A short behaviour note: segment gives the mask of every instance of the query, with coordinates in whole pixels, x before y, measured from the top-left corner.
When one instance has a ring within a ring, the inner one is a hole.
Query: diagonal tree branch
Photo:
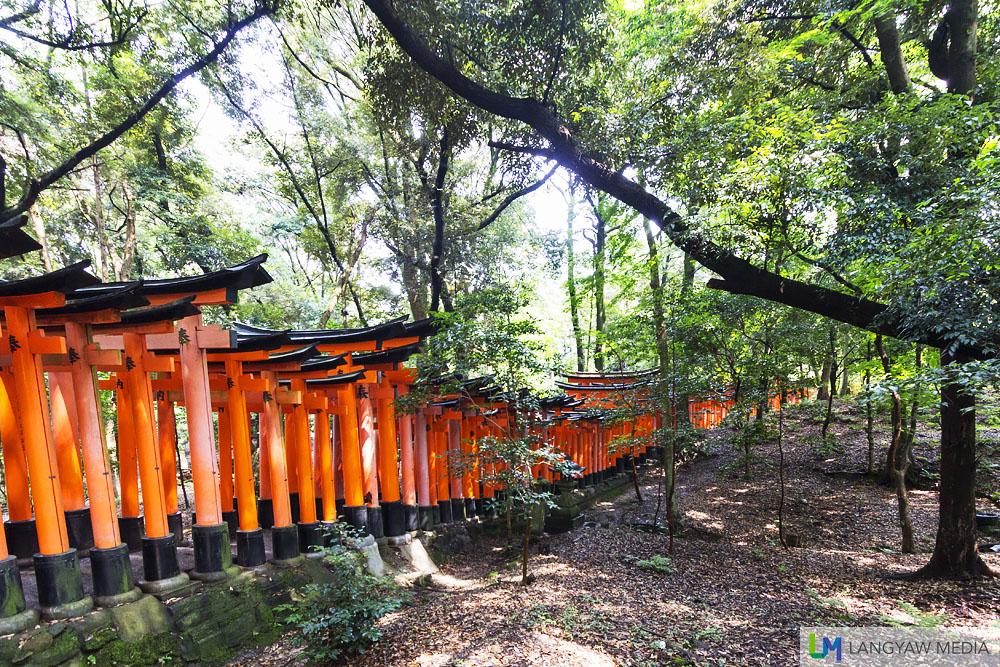
[[[363,0],[401,48],[423,70],[444,84],[456,94],[482,109],[508,119],[523,122],[548,142],[555,158],[587,183],[631,206],[662,229],[674,244],[722,278],[709,280],[708,287],[754,296],[811,312],[878,333],[896,337],[908,337],[939,347],[949,343],[937,332],[906,332],[901,318],[882,303],[793,279],[758,267],[699,234],[663,201],[632,180],[583,152],[569,128],[563,124],[551,109],[536,99],[510,96],[490,89],[465,76],[446,59],[434,52],[397,12],[390,0]]]
[[[518,199],[527,195],[537,190],[546,183],[560,166],[557,162],[544,176],[533,183],[509,194],[484,220],[480,222],[474,231],[481,231],[490,225],[512,204]]]
[[[263,17],[273,13],[276,9],[279,0],[261,0],[256,6],[255,11],[236,22],[229,24],[221,39],[215,43],[214,48],[168,78],[140,108],[130,114],[120,123],[86,146],[76,152],[59,165],[38,177],[29,181],[20,200],[11,207],[0,210],[0,223],[25,212],[35,203],[42,192],[73,171],[76,166],[95,155],[102,149],[108,146],[140,122],[169,94],[185,79],[214,63],[241,31]]]

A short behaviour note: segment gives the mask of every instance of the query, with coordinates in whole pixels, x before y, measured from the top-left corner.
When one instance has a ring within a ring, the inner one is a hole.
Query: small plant
[[[816,591],[812,589],[806,589],[807,595],[817,606],[824,616],[829,616],[846,625],[852,621],[852,616],[844,601],[836,597],[823,597]]]
[[[889,626],[900,627],[936,628],[948,622],[951,617],[947,614],[936,615],[929,612],[925,612],[913,605],[909,603],[901,601],[897,601],[900,607],[912,620],[912,622],[901,621],[896,618],[890,616],[880,615],[879,618]]]
[[[338,545],[323,549],[323,562],[333,571],[334,579],[331,583],[309,584],[294,591],[293,603],[277,607],[275,611],[286,614],[285,623],[298,628],[301,634],[297,637],[305,647],[305,655],[316,661],[334,660],[361,653],[382,636],[376,624],[381,617],[399,607],[402,602],[402,596],[397,586],[390,581],[377,578],[363,569],[360,554]]]
[[[669,557],[665,557],[658,554],[647,560],[637,560],[635,564],[639,568],[651,570],[666,574],[672,574],[674,570],[670,565],[671,561]]]

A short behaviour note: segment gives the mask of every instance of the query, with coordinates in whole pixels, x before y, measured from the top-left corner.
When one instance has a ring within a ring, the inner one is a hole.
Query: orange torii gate
[[[155,305],[186,302],[194,309],[176,318],[177,324],[168,332],[148,334],[143,342],[126,334],[121,340],[108,336],[98,339],[104,349],[122,349],[130,343],[137,354],[161,352],[160,357],[172,357],[178,362],[184,404],[187,418],[192,475],[197,522],[192,528],[195,562],[194,578],[211,581],[227,578],[237,573],[232,564],[227,524],[223,522],[219,483],[219,470],[207,365],[208,350],[231,347],[231,333],[216,326],[204,326],[198,306],[235,304],[240,290],[269,283],[272,279],[262,267],[267,255],[260,255],[236,266],[196,276],[144,281],[143,294]],[[160,464],[162,460],[158,436],[150,443],[137,443],[141,475],[143,468],[153,464],[158,483],[154,485],[150,473],[150,486],[161,491],[151,491],[158,514],[151,519],[146,504],[145,478],[142,484],[147,537],[143,538],[143,561],[147,576],[155,576],[167,586],[182,584],[179,574],[167,575],[175,569],[176,549],[173,532],[166,522],[167,496]],[[135,433],[140,437],[147,438],[146,424],[134,423]],[[99,285],[88,289],[95,294],[114,285]],[[159,525],[160,504],[164,514],[163,526]]]
[[[96,279],[85,271],[89,263],[83,262],[34,278],[0,283],[0,306],[3,312],[2,333],[6,357],[2,363],[5,400],[0,402],[6,435],[11,437],[12,452],[4,451],[5,459],[15,464],[8,471],[8,496],[18,506],[18,521],[29,522],[28,488],[30,484],[38,551],[33,557],[41,614],[48,618],[65,618],[89,611],[94,603],[84,592],[77,551],[69,542],[56,449],[49,419],[49,408],[43,369],[43,355],[67,355],[66,338],[59,336],[46,336],[37,325],[36,310],[65,307],[67,293],[94,283]],[[36,614],[26,611],[16,559],[8,554],[6,536],[0,536],[0,593],[5,624],[17,628],[34,623]],[[17,460],[23,456],[24,466]],[[11,234],[9,226],[4,234]]]
[[[340,458],[345,499],[340,508],[349,524],[378,538],[385,535],[379,483],[379,431],[384,432],[385,452],[382,458],[386,471],[397,458],[394,416],[389,414],[394,396],[390,384],[379,386],[381,369],[357,377],[353,382],[338,381],[320,376],[305,377],[305,388],[336,387],[336,405],[327,402],[327,409],[337,417],[340,448],[336,452]],[[434,330],[430,320],[408,323],[401,318],[367,328],[332,330],[296,330],[287,332],[292,345],[313,344],[319,352],[335,355],[349,354],[352,360],[340,373],[347,374],[372,364],[399,364],[398,360],[378,355],[403,347],[415,345]],[[275,331],[242,324],[236,324],[237,336],[261,335]],[[397,480],[394,494],[387,475],[384,481],[392,503],[400,501]],[[376,408],[381,403],[385,416],[376,429]],[[395,503],[391,506],[393,531],[397,525]],[[370,352],[368,362],[364,362],[365,352]],[[353,362],[355,354],[361,361]]]

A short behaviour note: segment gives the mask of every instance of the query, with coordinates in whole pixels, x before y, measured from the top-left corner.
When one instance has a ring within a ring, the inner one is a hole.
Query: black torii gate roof
[[[0,259],[18,256],[42,249],[41,244],[21,229],[26,225],[28,219],[25,214],[0,223]]]

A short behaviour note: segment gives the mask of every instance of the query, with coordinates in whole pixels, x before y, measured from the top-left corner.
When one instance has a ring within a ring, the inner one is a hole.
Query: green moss
[[[155,636],[148,636],[137,642],[128,643],[117,639],[106,644],[97,651],[89,653],[87,659],[91,664],[102,665],[152,665],[179,661],[180,655],[180,643],[177,637],[171,634],[162,634]]]

